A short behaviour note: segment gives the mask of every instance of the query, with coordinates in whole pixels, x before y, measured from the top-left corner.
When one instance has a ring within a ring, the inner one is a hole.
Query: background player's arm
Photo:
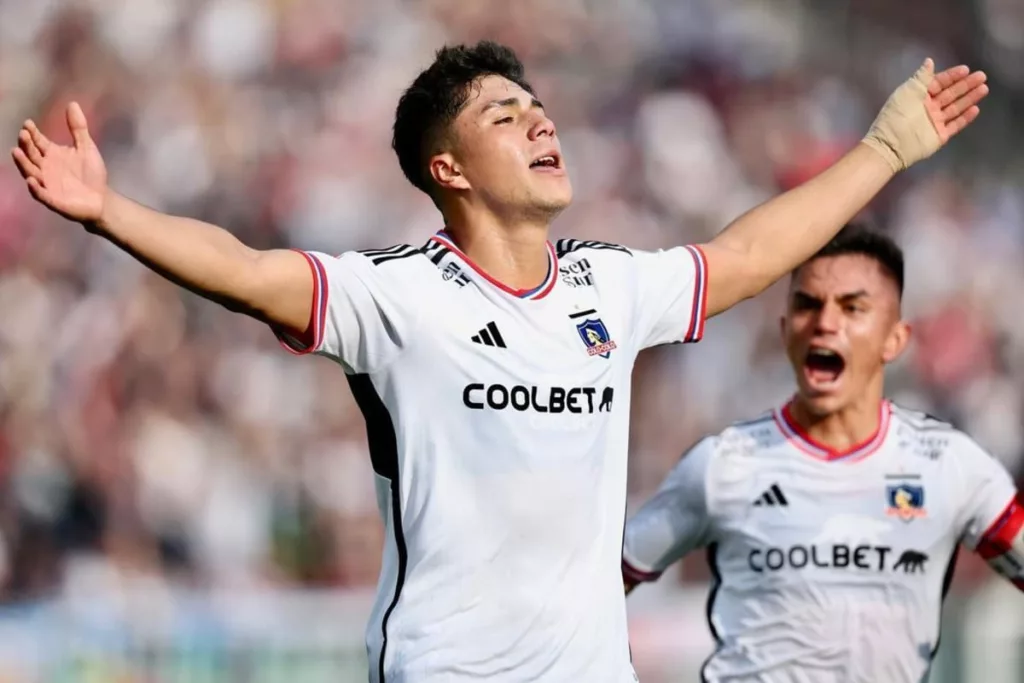
[[[707,316],[715,315],[748,298],[755,296],[817,252],[878,193],[897,172],[932,154],[978,115],[977,103],[988,93],[984,72],[971,73],[962,65],[933,76],[930,60],[889,98],[864,141],[834,165],[806,183],[759,206],[737,219],[703,248],[708,268]]]
[[[964,545],[974,550],[1002,576],[1024,592],[1024,506],[1007,469],[975,443],[962,435],[957,435],[965,441],[956,454],[960,467],[956,482],[961,488],[961,532]]]
[[[260,251],[249,248],[225,230],[200,221],[166,215],[140,205],[108,189],[105,164],[88,131],[85,116],[76,103],[67,110],[67,123],[73,139],[73,146],[58,145],[45,137],[31,121],[26,123],[19,136],[19,146],[11,152],[34,197],[50,209],[110,240],[158,273],[200,295],[285,329],[303,333],[309,325],[314,284],[307,260],[302,254],[286,250]]]
[[[693,550],[708,542],[711,531],[706,492],[707,472],[717,439],[707,438],[700,442],[684,455],[655,493],[627,523],[624,537],[622,566],[624,589],[628,593],[639,583],[657,580],[664,570]]]
[[[1018,494],[986,531],[975,550],[1002,576],[1013,583],[1019,590],[1024,591],[1024,507]]]

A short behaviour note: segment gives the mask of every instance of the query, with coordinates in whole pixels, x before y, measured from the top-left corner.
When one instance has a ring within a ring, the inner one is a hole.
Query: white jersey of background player
[[[899,316],[903,277],[902,253],[886,236],[847,227],[817,256],[795,272],[782,332],[800,390],[789,404],[700,441],[681,460],[656,493],[627,523],[622,570],[627,587],[657,578],[668,566],[697,547],[707,547],[715,581],[709,601],[710,626],[718,647],[702,671],[706,681],[853,683],[917,683],[925,678],[938,644],[941,606],[960,544],[978,552],[1024,590],[1024,515],[1008,472],[966,435],[933,418],[883,401],[883,366],[897,357],[906,345],[910,329]]]
[[[372,682],[527,681],[621,683],[632,680],[619,568],[625,501],[630,375],[637,352],[652,345],[699,339],[705,318],[759,292],[817,250],[899,170],[931,154],[978,115],[977,103],[986,93],[984,75],[959,66],[936,75],[930,60],[891,96],[863,142],[817,179],[744,215],[707,244],[647,254],[599,244],[549,243],[549,223],[570,201],[571,189],[554,125],[534,95],[512,50],[491,43],[443,49],[400,99],[394,125],[394,147],[403,171],[440,208],[446,228],[421,249],[401,246],[335,257],[284,250],[255,252],[216,226],[150,211],[108,190],[104,165],[77,104],[67,110],[73,146],[55,145],[28,121],[13,155],[34,196],[52,209],[89,227],[188,288],[273,325],[291,346],[330,357],[345,369],[365,417],[387,536],[377,600],[366,634]]]

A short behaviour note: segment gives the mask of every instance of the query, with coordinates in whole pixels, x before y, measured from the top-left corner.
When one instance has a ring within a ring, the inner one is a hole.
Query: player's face
[[[572,190],[554,125],[537,99],[518,85],[504,78],[492,75],[479,80],[472,89],[468,101],[453,124],[452,149],[431,158],[431,172],[441,185],[452,189],[471,192],[497,213],[549,219],[568,206],[572,197]]]
[[[807,408],[818,415],[827,415],[850,405],[874,387],[881,391],[884,367],[902,352],[909,338],[909,326],[901,320],[898,289],[875,260],[863,255],[851,254],[816,259],[800,268],[791,283],[787,313],[782,322],[783,338],[789,359],[795,371],[800,395]]]

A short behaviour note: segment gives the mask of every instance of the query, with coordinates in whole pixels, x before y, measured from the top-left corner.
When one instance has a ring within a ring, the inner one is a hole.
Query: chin
[[[549,219],[553,219],[568,207],[571,202],[571,194],[565,197],[537,197],[532,203],[531,212]]]
[[[822,392],[806,387],[801,387],[800,394],[800,401],[808,412],[815,417],[825,417],[837,413],[851,403],[850,398],[843,393],[837,392]]]

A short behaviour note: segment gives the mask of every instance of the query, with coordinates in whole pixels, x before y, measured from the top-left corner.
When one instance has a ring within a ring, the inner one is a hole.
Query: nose
[[[552,137],[556,136],[556,130],[554,122],[542,112],[539,111],[535,113],[536,119],[530,127],[529,136],[530,140],[536,140],[543,136]]]
[[[816,333],[828,334],[837,332],[841,323],[841,317],[842,313],[839,306],[835,302],[829,301],[824,304],[818,312],[815,322],[815,329]]]

